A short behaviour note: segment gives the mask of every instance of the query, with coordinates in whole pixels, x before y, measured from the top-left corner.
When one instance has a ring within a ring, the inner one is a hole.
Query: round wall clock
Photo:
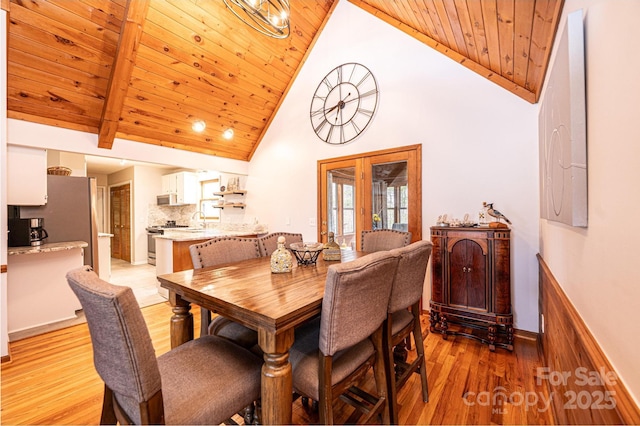
[[[376,80],[369,69],[359,63],[345,63],[335,68],[327,74],[318,86],[312,99],[310,111],[311,123],[315,132],[322,141],[331,144],[343,144],[352,140],[362,133],[372,119],[378,103],[378,88]]]

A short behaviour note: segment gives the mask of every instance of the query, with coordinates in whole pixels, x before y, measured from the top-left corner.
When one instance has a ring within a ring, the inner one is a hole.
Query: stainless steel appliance
[[[97,187],[95,178],[53,175],[47,175],[47,203],[43,206],[20,206],[20,217],[27,218],[41,218],[46,224],[46,229],[49,234],[47,243],[75,241],[84,241],[89,245],[84,250],[84,264],[92,266],[97,273],[99,268],[98,255],[98,237],[96,217],[96,199]]]
[[[157,197],[157,205],[163,205],[172,206],[179,205],[177,201],[177,194],[175,193],[167,193],[169,194],[165,194],[159,195]]]
[[[178,225],[174,220],[168,220],[164,225],[156,226],[151,226],[146,228],[147,233],[148,245],[148,264],[156,265],[156,247],[155,236],[159,235],[163,235],[165,229],[176,228],[185,228],[189,225]]]
[[[48,238],[48,232],[43,228],[44,220],[43,218],[29,218],[30,228],[30,246],[38,246],[42,245],[45,239]]]

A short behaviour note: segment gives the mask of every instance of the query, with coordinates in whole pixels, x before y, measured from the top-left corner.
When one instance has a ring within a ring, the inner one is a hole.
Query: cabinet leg
[[[441,315],[440,320],[440,329],[444,340],[447,340],[448,321],[445,315]]]
[[[491,325],[489,326],[488,327],[488,333],[489,347],[490,351],[494,352],[495,350],[495,345],[497,338],[497,328],[495,325]]]
[[[439,321],[439,313],[433,310],[431,310],[430,313],[430,331],[432,332],[436,332],[436,325]]]

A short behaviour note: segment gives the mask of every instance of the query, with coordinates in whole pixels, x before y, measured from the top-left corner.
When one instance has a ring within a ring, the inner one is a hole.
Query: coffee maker
[[[31,221],[30,222],[30,246],[40,246],[43,242],[48,236],[47,231],[43,228],[44,220],[43,218],[31,218],[27,220]]]

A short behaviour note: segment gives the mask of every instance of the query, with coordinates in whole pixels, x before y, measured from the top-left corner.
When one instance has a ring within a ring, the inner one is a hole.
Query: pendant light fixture
[[[289,0],[224,0],[225,5],[241,20],[262,34],[279,39],[283,39],[288,37],[290,33],[290,26],[289,21],[290,11]]]

